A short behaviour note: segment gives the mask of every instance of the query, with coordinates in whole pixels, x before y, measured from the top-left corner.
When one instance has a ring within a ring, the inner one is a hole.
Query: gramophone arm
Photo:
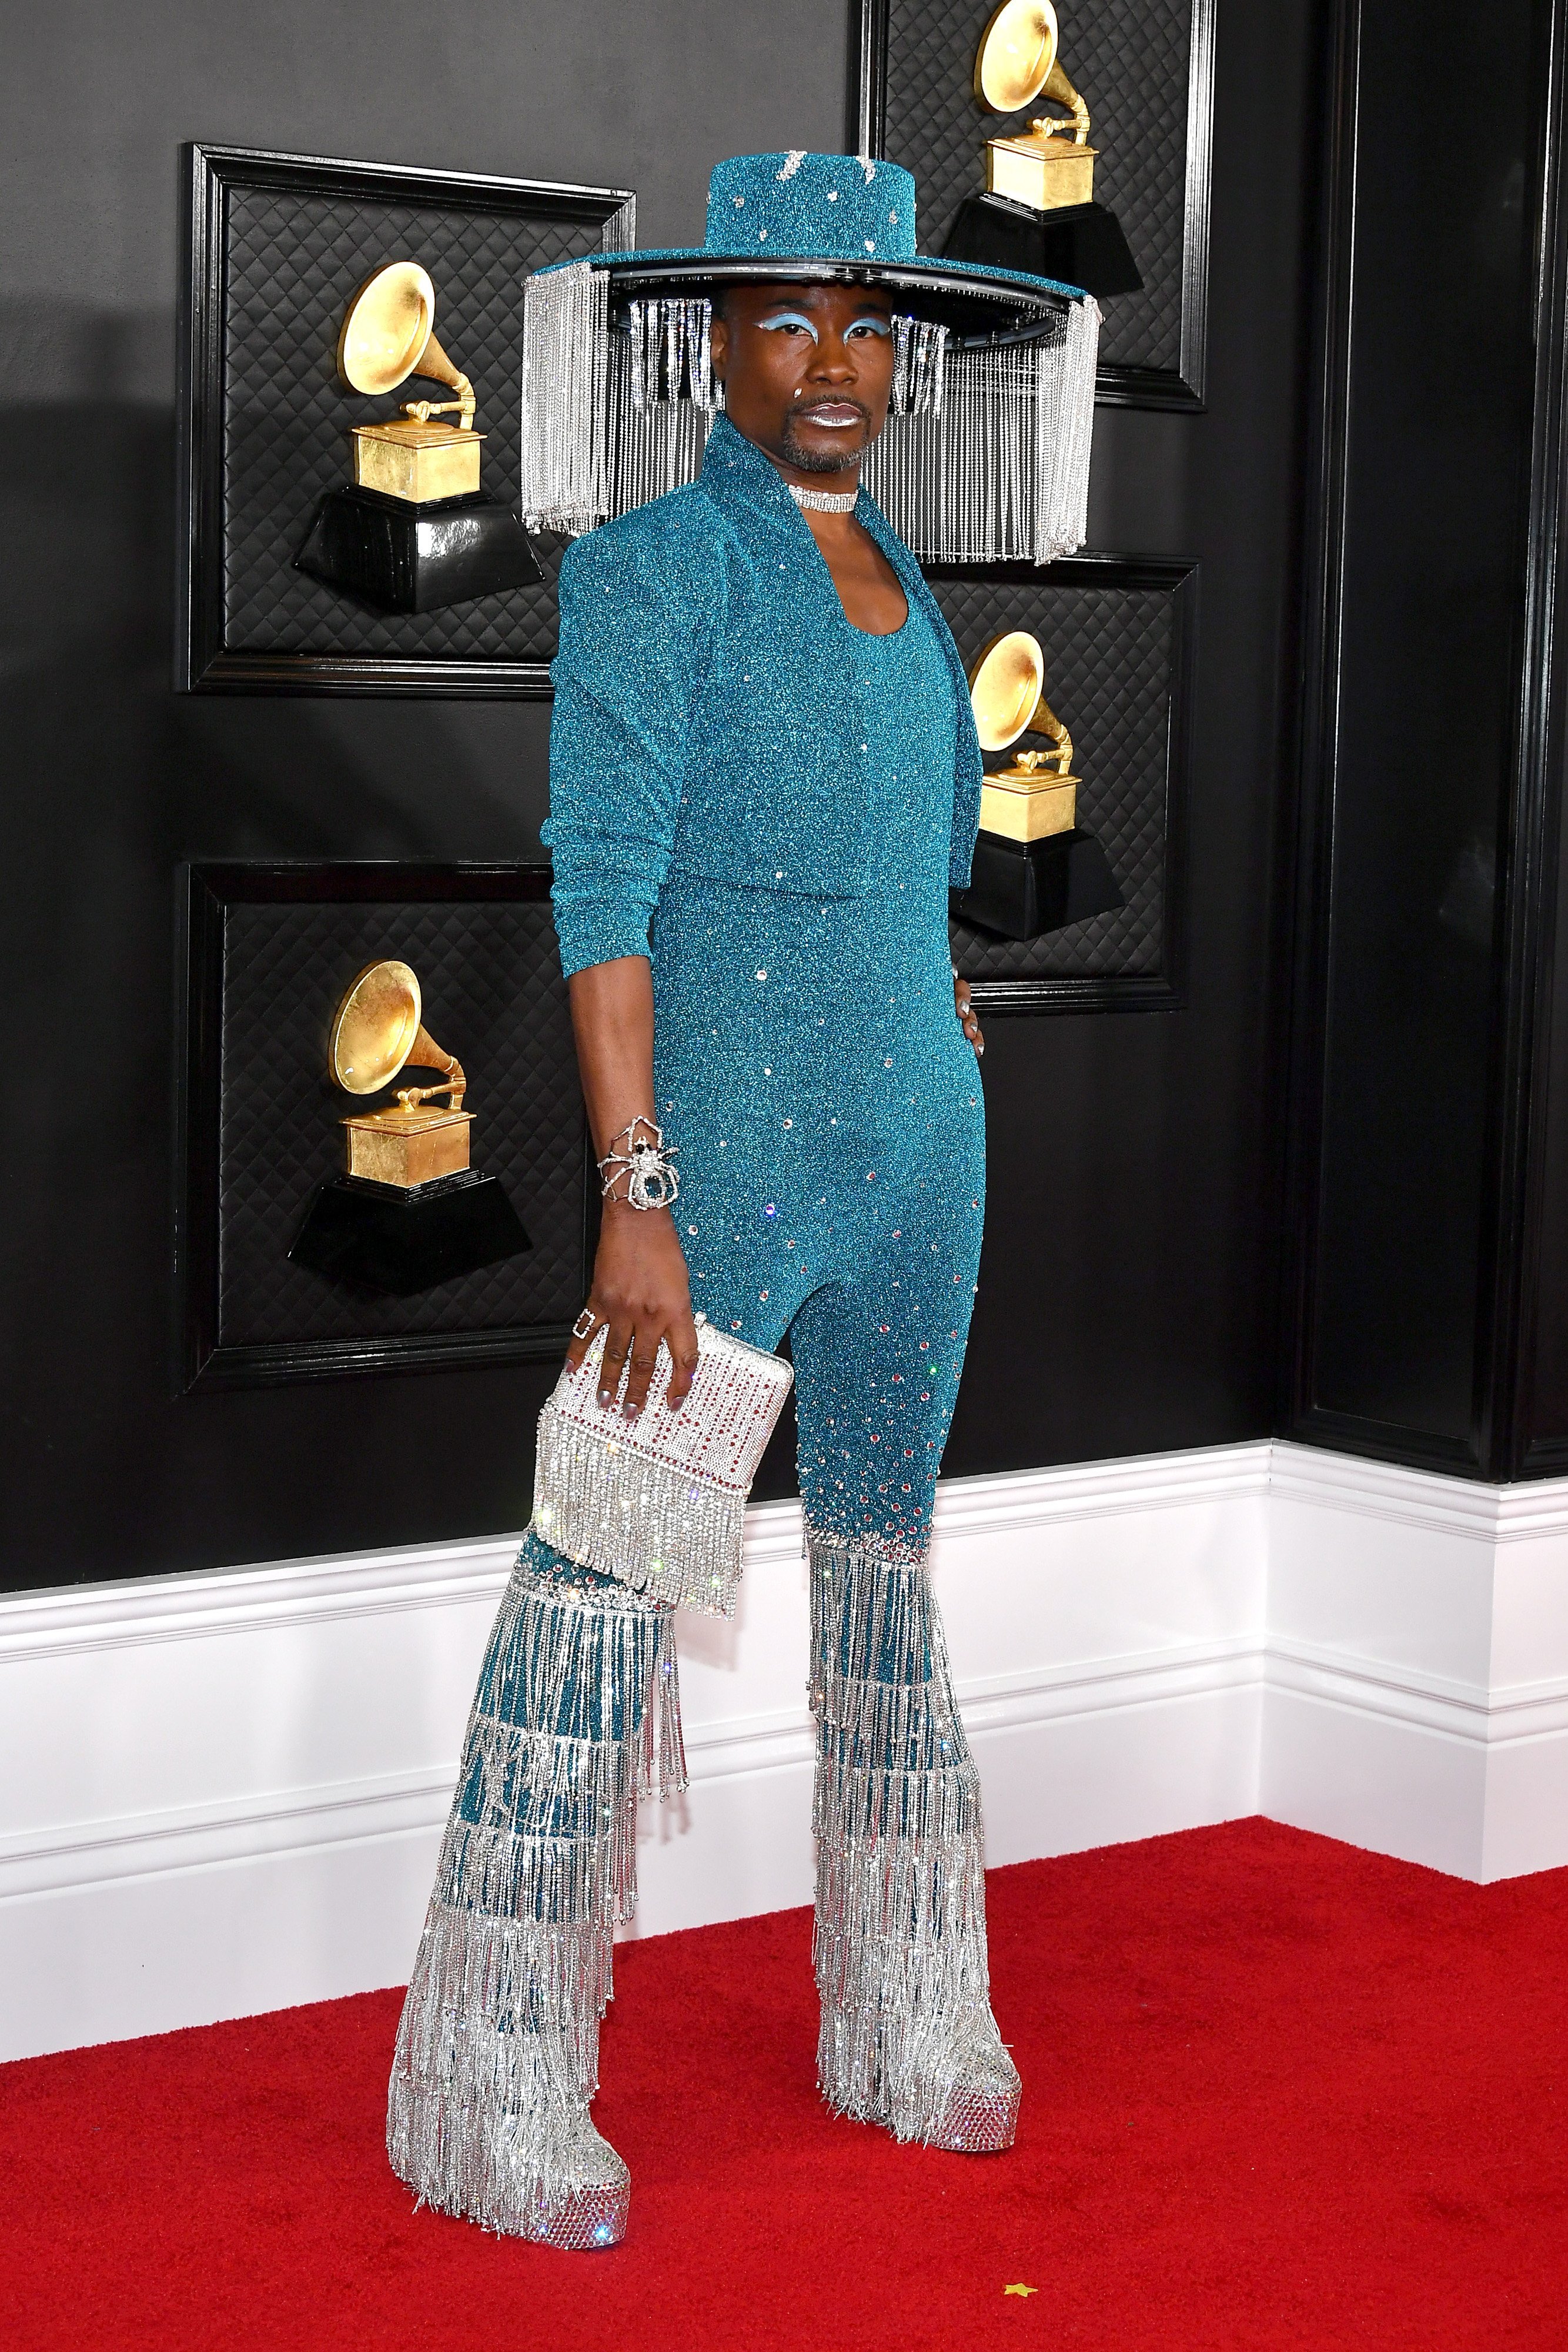
[[[459,430],[472,429],[476,411],[476,400],[468,378],[458,375],[455,388],[459,389],[459,397],[452,402],[439,403],[422,401],[402,404],[403,415],[427,422],[432,415],[457,411]]]
[[[1010,767],[998,772],[1016,778],[1028,775],[1040,776],[1054,772],[1064,780],[1071,780],[1072,742],[1070,732],[1041,697],[1024,733],[1043,734],[1051,740],[1052,749],[1019,751],[1014,749]]]
[[[476,410],[476,396],[471,381],[450,359],[433,333],[429,338],[420,357],[410,371],[412,374],[445,384],[458,395],[459,429],[472,428]]]
[[[409,1109],[443,1094],[450,1096],[451,1108],[461,1108],[466,1087],[465,1075],[456,1056],[443,1056],[433,1064],[444,1071],[444,1078],[434,1086],[398,1089],[397,1099],[400,1108]],[[440,1048],[434,1050],[439,1055]]]
[[[1070,110],[1074,143],[1082,147],[1090,142],[1091,118],[1087,103],[1063,70],[1058,58],[1045,82],[1040,93]],[[1070,126],[1053,118],[1042,118],[1032,126],[1048,133],[1063,134]]]
[[[1071,733],[1042,696],[1039,703],[1032,721],[1031,730],[1052,738],[1056,748],[1045,756],[1048,761],[1060,763],[1060,772],[1065,775],[1071,771],[1073,747]]]

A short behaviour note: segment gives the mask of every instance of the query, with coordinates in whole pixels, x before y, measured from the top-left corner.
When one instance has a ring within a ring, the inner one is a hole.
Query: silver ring
[[[600,1319],[591,1308],[585,1306],[571,1328],[573,1339],[580,1339],[588,1338],[598,1327]]]

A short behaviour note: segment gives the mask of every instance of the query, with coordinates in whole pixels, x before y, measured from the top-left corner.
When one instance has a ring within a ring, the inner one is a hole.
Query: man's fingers
[[[658,1336],[640,1329],[633,1344],[631,1360],[631,1371],[622,1408],[626,1417],[635,1417],[643,1409],[657,1360]]]
[[[572,1373],[579,1370],[605,1318],[596,1308],[590,1305],[584,1307],[574,1324],[565,1358],[567,1367]]]
[[[665,1333],[674,1365],[667,1392],[670,1407],[674,1410],[681,1405],[688,1393],[698,1365],[699,1354],[695,1323],[689,1314]]]
[[[598,1398],[601,1405],[613,1402],[619,1393],[622,1370],[632,1347],[633,1330],[632,1325],[611,1320],[606,1340]]]

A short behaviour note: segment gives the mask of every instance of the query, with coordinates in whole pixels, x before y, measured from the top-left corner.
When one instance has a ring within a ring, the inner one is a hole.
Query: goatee
[[[855,407],[864,423],[864,438],[852,450],[807,450],[800,446],[796,430],[800,419],[792,410],[786,416],[783,436],[783,454],[787,462],[799,471],[821,475],[841,475],[857,467],[873,438],[871,413],[862,403],[840,395],[834,404]]]

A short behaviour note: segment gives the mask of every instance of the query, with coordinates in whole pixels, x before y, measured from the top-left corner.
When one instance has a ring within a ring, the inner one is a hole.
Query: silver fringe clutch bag
[[[673,1413],[665,1399],[671,1360],[662,1344],[644,1412],[629,1422],[617,1401],[601,1408],[596,1401],[606,1332],[601,1327],[577,1372],[564,1371],[539,1414],[533,1523],[542,1538],[563,1554],[656,1600],[717,1614],[731,1614],[741,1573],[744,1512],[756,1471],[791,1385],[792,1370],[781,1359],[719,1330],[697,1318],[699,1364],[685,1404]]]

